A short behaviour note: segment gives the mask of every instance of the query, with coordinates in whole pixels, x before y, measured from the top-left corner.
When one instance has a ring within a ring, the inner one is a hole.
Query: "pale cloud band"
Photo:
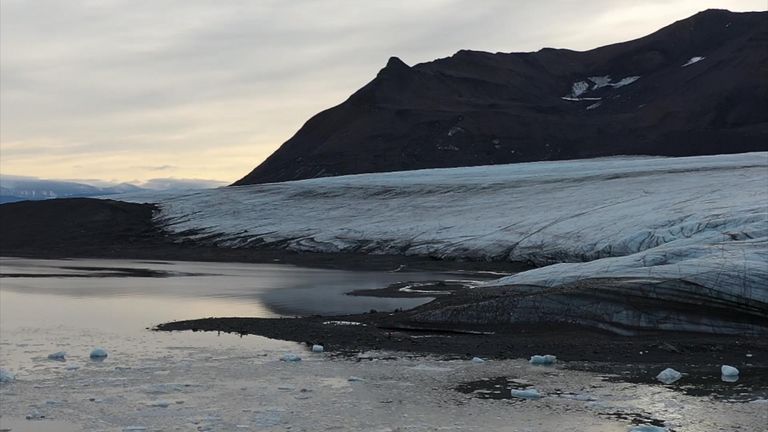
[[[291,136],[310,116],[341,101],[372,78],[393,54],[412,64],[450,55],[462,48],[490,51],[530,51],[549,46],[582,50],[638,37],[706,8],[717,7],[735,10],[765,10],[765,0],[721,1],[694,0],[662,1],[597,0],[588,2],[567,0],[540,2],[497,0],[362,1],[344,0],[274,0],[225,2],[178,0],[161,1],[49,1],[3,0],[0,6],[0,171],[51,178],[91,178],[144,181],[156,177],[157,171],[173,171],[174,176],[231,181],[245,174]]]

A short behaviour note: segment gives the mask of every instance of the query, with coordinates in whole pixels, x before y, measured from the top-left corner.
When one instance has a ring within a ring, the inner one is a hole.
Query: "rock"
[[[314,353],[323,353],[324,351],[324,347],[325,346],[316,344],[312,346],[311,351]]]
[[[530,357],[529,363],[533,365],[553,365],[557,360],[556,356],[552,355],[534,355]]]
[[[90,359],[102,360],[108,357],[108,354],[106,350],[102,348],[98,347],[92,350],[90,354]]]
[[[288,362],[297,362],[301,361],[301,357],[293,353],[288,353],[283,355],[280,359],[281,361]]]
[[[659,373],[656,377],[657,380],[665,384],[670,384],[675,382],[682,378],[682,374],[679,372],[671,368],[667,368]]]
[[[62,351],[52,353],[47,356],[48,360],[61,361],[66,361],[66,352]]]
[[[15,374],[8,370],[3,368],[0,368],[0,383],[9,383],[14,381],[15,379]]]
[[[522,390],[516,389],[511,389],[511,396],[516,398],[529,399],[540,399],[542,396],[538,390],[534,389],[526,389]]]
[[[740,372],[738,369],[732,366],[726,365],[722,365],[721,368],[721,375],[724,377],[731,377],[738,376]]]

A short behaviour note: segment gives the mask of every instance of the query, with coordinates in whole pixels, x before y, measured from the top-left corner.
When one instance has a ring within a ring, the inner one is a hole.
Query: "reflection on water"
[[[110,351],[118,350],[122,361],[130,359],[133,352],[142,353],[176,344],[192,346],[252,346],[255,350],[276,342],[256,337],[218,336],[214,334],[161,334],[145,330],[161,322],[217,316],[273,317],[318,314],[328,315],[414,307],[430,299],[395,299],[349,296],[344,293],[357,289],[374,289],[405,280],[445,279],[450,276],[432,273],[358,272],[302,268],[286,265],[184,262],[145,262],[121,260],[41,260],[2,258],[0,262],[0,337],[0,365],[7,367],[27,367],[31,358],[45,359],[55,351],[67,351],[70,357],[85,358],[92,347],[103,345]],[[53,368],[46,360],[46,367]]]

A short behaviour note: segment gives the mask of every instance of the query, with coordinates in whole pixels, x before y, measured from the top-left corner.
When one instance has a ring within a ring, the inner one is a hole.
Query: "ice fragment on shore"
[[[553,365],[557,360],[556,356],[552,355],[534,355],[530,357],[529,363],[533,365]]]
[[[45,418],[45,415],[41,413],[41,412],[37,410],[34,410],[25,416],[26,420],[41,420]]]
[[[339,321],[333,320],[335,321],[326,321],[322,323],[325,325],[340,325],[359,326],[366,326],[366,324],[358,322],[348,321]]]
[[[471,359],[471,361],[472,363],[481,364],[486,362],[487,361],[479,357],[475,357]]]
[[[46,357],[50,360],[61,361],[66,361],[66,352],[62,351],[51,353]]]
[[[0,368],[0,383],[9,383],[15,380],[15,374],[8,370],[3,368]]]
[[[280,359],[281,361],[288,362],[297,362],[301,361],[301,357],[293,353],[288,353],[283,355]]]
[[[323,353],[324,351],[324,346],[322,345],[316,344],[312,346],[311,351],[314,353]]]
[[[682,377],[681,373],[671,368],[667,368],[659,373],[656,377],[657,380],[665,384],[670,384],[675,382]]]
[[[90,354],[90,358],[93,359],[97,360],[101,360],[105,359],[108,355],[107,351],[103,348],[97,347],[92,350]]]
[[[738,376],[740,372],[739,371],[738,369],[732,366],[726,365],[722,365],[721,368],[721,373],[723,377],[733,377]]]
[[[522,390],[516,389],[511,389],[511,396],[516,398],[529,399],[538,399],[542,397],[538,390],[534,389],[526,389]]]
[[[629,432],[668,432],[668,429],[663,427],[656,426],[650,425],[640,425],[638,426],[634,426],[629,429]]]

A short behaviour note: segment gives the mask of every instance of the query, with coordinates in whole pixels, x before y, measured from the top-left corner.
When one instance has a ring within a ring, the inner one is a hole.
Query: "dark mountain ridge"
[[[410,67],[394,56],[374,79],[339,105],[315,115],[275,153],[235,185],[285,181],[334,175],[623,155],[650,155],[683,156],[768,150],[768,12],[735,13],[724,10],[708,10],[672,24],[646,37],[582,52],[547,48],[531,53],[492,53],[463,50],[452,56]]]

